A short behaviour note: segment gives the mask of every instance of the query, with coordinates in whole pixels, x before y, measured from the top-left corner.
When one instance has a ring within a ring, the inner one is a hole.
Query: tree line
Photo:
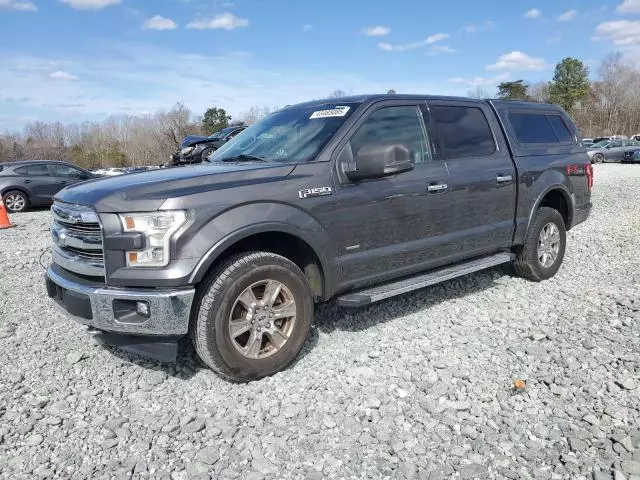
[[[124,167],[138,165],[160,165],[165,163],[187,135],[209,135],[228,126],[240,124],[251,124],[259,120],[275,109],[268,107],[253,107],[237,120],[232,119],[223,108],[212,107],[207,110],[202,117],[196,117],[191,110],[180,102],[168,111],[159,111],[154,114],[139,116],[114,116],[100,122],[87,122],[66,125],[59,122],[47,123],[38,121],[27,124],[22,133],[8,133],[0,134],[0,162],[7,161],[44,159],[69,161],[87,169],[103,167]]]
[[[564,59],[556,65],[553,79],[530,84],[522,79],[498,84],[497,98],[510,100],[519,100],[559,104],[572,116],[582,136],[587,137],[619,135],[634,135],[640,133],[640,68],[635,64],[626,61],[620,53],[611,53],[599,63],[594,80],[590,80],[590,69],[580,60],[569,57]],[[489,98],[488,91],[485,87],[479,87],[469,95],[478,98]]]

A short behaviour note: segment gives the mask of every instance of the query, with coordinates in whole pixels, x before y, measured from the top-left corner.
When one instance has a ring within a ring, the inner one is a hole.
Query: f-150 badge
[[[327,186],[325,187],[318,187],[301,190],[299,192],[299,197],[302,199],[311,197],[315,197],[328,195],[332,195],[332,188]]]

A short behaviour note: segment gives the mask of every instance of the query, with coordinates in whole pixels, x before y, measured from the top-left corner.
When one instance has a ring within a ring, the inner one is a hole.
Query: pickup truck
[[[249,381],[283,370],[298,354],[308,335],[316,303],[332,300],[344,308],[360,307],[463,275],[504,264],[532,282],[553,278],[564,259],[567,231],[587,219],[591,208],[592,167],[572,119],[557,105],[416,95],[373,95],[317,101],[288,106],[258,122],[215,152],[205,164],[88,181],[59,191],[52,207],[53,261],[45,275],[48,295],[104,342],[162,361],[175,361],[179,338],[189,335],[202,362],[222,376],[235,381]]]

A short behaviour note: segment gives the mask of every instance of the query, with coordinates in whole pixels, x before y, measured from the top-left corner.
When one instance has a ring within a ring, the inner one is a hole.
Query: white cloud
[[[309,24],[305,24],[304,26],[303,24],[302,30],[306,32],[311,30],[313,29],[313,25]]]
[[[457,52],[457,50],[447,45],[434,45],[432,46],[431,46],[427,54],[430,55],[448,54],[452,54]]]
[[[61,0],[62,2],[67,4],[71,7],[75,9],[86,10],[100,10],[106,7],[113,5],[120,4],[122,0]]]
[[[380,43],[379,46],[380,49],[386,51],[396,51],[400,52],[425,47],[449,38],[449,34],[439,33],[430,36],[426,39],[422,41],[399,45],[394,45],[384,42]]]
[[[491,71],[500,70],[544,70],[550,67],[549,65],[544,59],[532,57],[520,51],[514,51],[509,53],[502,55],[495,64],[487,65],[485,69]]]
[[[543,15],[541,11],[539,9],[533,8],[526,12],[524,15],[525,18],[535,19],[539,18]]]
[[[495,23],[491,20],[488,20],[484,22],[479,24],[470,24],[463,28],[464,32],[472,34],[477,33],[481,31],[491,30],[495,27]]]
[[[377,25],[379,26],[369,27],[363,29],[363,33],[368,36],[384,36],[388,35],[391,31],[392,30],[388,27],[384,26]]]
[[[579,13],[575,10],[569,10],[557,17],[557,21],[568,22],[573,21]]]
[[[159,30],[173,30],[177,28],[177,24],[172,20],[168,18],[158,15],[150,18],[144,22],[143,27],[144,29]]]
[[[9,9],[19,11],[38,11],[38,7],[33,3],[28,1],[8,0],[0,0],[0,9]]]
[[[630,46],[640,44],[640,21],[619,20],[617,21],[603,22],[596,27],[593,40],[598,41],[610,41],[617,46]]]
[[[617,11],[621,13],[640,13],[640,0],[625,0],[617,7]]]
[[[186,28],[203,30],[204,29],[218,29],[233,30],[237,28],[245,27],[249,26],[249,21],[246,19],[237,17],[231,13],[222,13],[211,19],[202,19],[196,20],[188,24]]]
[[[449,34],[439,33],[438,34],[432,35],[427,38],[426,41],[427,44],[432,44],[449,38]]]
[[[63,71],[57,70],[59,71],[52,72],[49,76],[49,78],[56,80],[69,81],[76,80],[79,78],[78,77],[69,73]]]
[[[449,79],[450,83],[465,85],[469,87],[489,86],[496,85],[509,79],[510,75],[507,71],[494,77],[487,78],[485,77],[473,77],[469,78],[457,77]]]

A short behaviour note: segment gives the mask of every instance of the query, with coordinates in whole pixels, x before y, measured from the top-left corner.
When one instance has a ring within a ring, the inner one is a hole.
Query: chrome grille
[[[53,261],[67,270],[84,275],[104,277],[104,257],[102,237],[102,229],[97,214],[89,207],[65,204],[55,202],[51,208],[53,219],[51,230],[53,245]]]

